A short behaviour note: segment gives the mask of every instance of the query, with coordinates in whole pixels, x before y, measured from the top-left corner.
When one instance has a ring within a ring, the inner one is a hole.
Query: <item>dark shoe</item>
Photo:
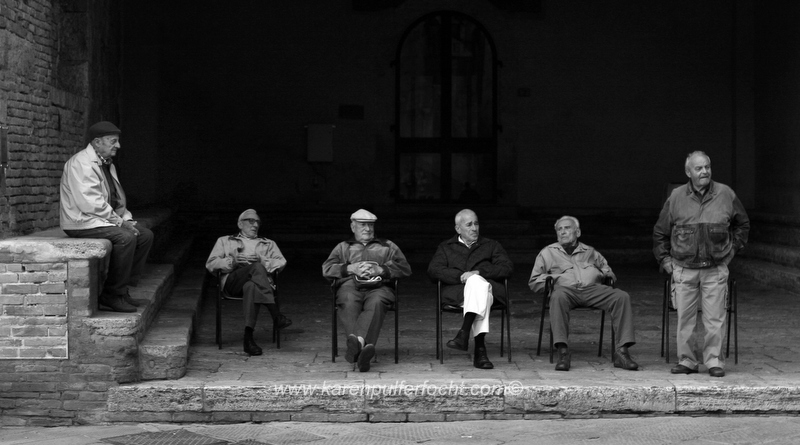
[[[358,358],[361,352],[361,345],[358,339],[354,334],[350,334],[347,339],[347,350],[345,354],[345,358],[348,363],[354,363]]]
[[[446,346],[450,348],[465,351],[467,351],[469,342],[468,333],[463,330],[459,330],[459,331],[455,338],[447,342]]]
[[[262,355],[262,349],[256,344],[252,338],[247,338],[247,336],[244,340],[243,345],[244,352],[252,356],[257,356]]]
[[[282,314],[280,314],[274,322],[275,326],[276,329],[281,330],[292,325],[292,320],[287,318]]]
[[[679,364],[678,365],[674,367],[669,371],[673,374],[691,374],[696,373],[699,371],[697,369],[693,369]]]
[[[369,371],[370,367],[370,363],[372,359],[375,355],[375,348],[373,344],[366,344],[359,355],[357,361],[357,365],[360,372],[365,372]]]
[[[487,352],[485,347],[481,347],[476,349],[474,355],[474,359],[473,363],[475,368],[482,369],[493,369],[493,363],[488,359]]]
[[[132,313],[138,311],[135,307],[129,304],[120,296],[101,294],[98,299],[99,309],[102,310],[108,310],[116,312]]]
[[[126,293],[126,294],[122,296],[123,300],[130,305],[135,307],[139,307],[141,304],[132,298],[129,293]]]
[[[627,351],[623,352],[620,348],[614,352],[613,357],[614,367],[621,368],[628,370],[638,370],[638,364],[632,359]]]
[[[559,349],[558,353],[559,357],[555,369],[557,371],[569,371],[571,364],[571,355],[567,347],[562,349]]]
[[[723,377],[725,376],[725,372],[723,368],[717,367],[712,367],[708,369],[709,375],[712,377]]]

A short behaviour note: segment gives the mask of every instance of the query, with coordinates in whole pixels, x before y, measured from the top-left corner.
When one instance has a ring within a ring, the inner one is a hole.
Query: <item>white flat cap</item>
[[[370,212],[364,209],[360,209],[355,212],[350,217],[351,221],[366,223],[373,223],[377,220],[377,216]]]
[[[260,220],[260,219],[257,213],[254,209],[248,209],[243,212],[239,215],[238,221],[241,221],[245,219],[255,219]]]

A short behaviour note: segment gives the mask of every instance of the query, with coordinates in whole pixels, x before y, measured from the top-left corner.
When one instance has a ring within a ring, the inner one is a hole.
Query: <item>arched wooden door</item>
[[[470,16],[450,11],[440,11],[421,17],[406,30],[399,44],[395,63],[396,71],[396,188],[398,201],[475,202],[493,202],[496,196],[497,134],[497,58],[494,44],[484,27]]]

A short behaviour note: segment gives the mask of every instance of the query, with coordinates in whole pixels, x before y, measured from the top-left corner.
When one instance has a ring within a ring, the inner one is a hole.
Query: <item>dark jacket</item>
[[[504,288],[501,282],[513,273],[513,265],[506,252],[498,242],[481,236],[470,249],[458,241],[458,235],[450,239],[441,243],[428,267],[428,273],[433,282],[442,281],[443,285],[442,296],[443,302],[458,305],[463,303],[463,285],[460,280],[460,276],[465,272],[475,270],[479,271],[481,276],[489,281],[492,285],[492,293],[495,299],[505,304],[506,298]]]
[[[743,206],[731,188],[723,184],[712,181],[702,199],[694,192],[690,182],[675,189],[665,203],[653,232],[653,251],[657,261],[662,265],[667,261],[686,268],[706,268],[721,264],[727,265],[736,253],[746,245],[750,227],[749,219]]]

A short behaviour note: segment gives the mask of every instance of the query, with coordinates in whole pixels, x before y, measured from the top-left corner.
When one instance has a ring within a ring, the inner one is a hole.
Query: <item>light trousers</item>
[[[492,292],[492,285],[485,279],[478,275],[471,275],[465,283],[464,292],[463,314],[470,312],[477,314],[471,328],[471,336],[474,337],[480,334],[489,332],[489,317],[491,308],[494,300]]]
[[[702,321],[706,331],[703,348],[703,362],[708,368],[717,367],[724,368],[724,357],[721,353],[725,331],[726,315],[727,284],[729,273],[727,265],[719,265],[714,267],[701,269],[691,269],[674,265],[672,274],[674,303],[677,310],[677,351],[679,364],[695,370],[699,362],[691,345],[690,341],[696,327],[698,308],[702,314]]]

